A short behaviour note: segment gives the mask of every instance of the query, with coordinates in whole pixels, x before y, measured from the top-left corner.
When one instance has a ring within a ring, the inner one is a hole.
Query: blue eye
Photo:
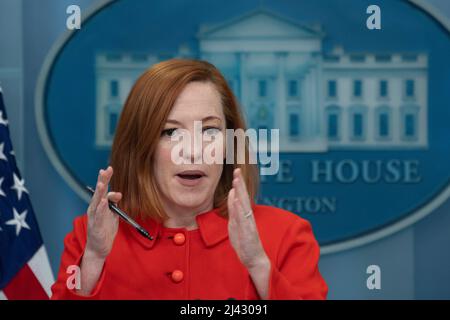
[[[219,128],[215,127],[206,127],[202,129],[204,130],[203,131],[207,133],[209,135],[214,135],[221,131]]]

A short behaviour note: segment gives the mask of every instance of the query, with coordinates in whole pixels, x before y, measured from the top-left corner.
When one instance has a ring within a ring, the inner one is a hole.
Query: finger
[[[108,210],[108,202],[105,198],[101,198],[96,210],[95,214],[94,219],[96,222],[97,223],[101,223],[102,220]]]
[[[99,210],[100,213],[104,213],[108,211],[109,207],[109,204],[107,199],[106,198],[102,198],[101,201],[101,205],[99,209]]]
[[[233,179],[233,186],[237,191],[237,196],[241,202],[241,205],[245,212],[248,212],[251,208],[248,193],[247,191],[241,175],[240,176],[238,175],[237,177]]]
[[[91,214],[95,213],[99,204],[101,199],[105,197],[107,192],[109,179],[110,179],[110,175],[112,175],[112,167],[108,166],[107,170],[100,169],[99,171],[97,184],[90,204],[88,210]]]
[[[119,192],[109,192],[107,195],[107,199],[112,202],[114,203],[118,203],[122,198],[122,194]]]
[[[247,198],[250,205],[250,201],[249,194],[245,180],[241,170],[239,170],[240,179],[242,187],[245,192],[245,193],[247,196]]]
[[[105,170],[100,170],[100,176],[99,178],[102,183],[106,186],[105,192],[102,195],[103,198],[106,198],[109,183],[113,173],[113,170],[111,166],[107,166],[109,167]]]
[[[236,218],[240,226],[244,227],[248,222],[248,219],[244,217],[245,212],[246,212],[242,206],[241,201],[237,198],[235,198],[234,203],[234,207],[236,211]]]
[[[234,190],[235,189],[231,188],[228,194],[227,201],[227,202],[228,213],[231,219],[233,212],[234,207],[233,209]]]
[[[237,170],[237,177],[239,178],[241,185],[242,188],[246,195],[247,194],[248,196],[248,192],[244,177],[242,173],[242,171],[239,167]]]
[[[118,218],[118,216],[111,208],[111,201],[107,201],[109,200],[106,198],[104,198],[101,200],[105,202],[104,209],[103,207],[101,211],[99,211],[102,218],[107,219],[114,218]]]
[[[118,220],[119,216],[113,212],[109,206],[110,205],[106,198],[103,198],[102,200],[104,204],[102,206],[101,210],[98,215],[99,219],[101,219],[102,223],[106,223],[105,222],[109,223],[111,220],[115,222]]]
[[[234,207],[235,194],[235,190],[232,188],[229,192],[227,202],[228,200],[227,206],[228,204],[228,228],[229,238],[231,243],[233,247],[237,246],[236,240],[237,234],[237,227],[238,223],[236,220],[236,211]]]
[[[104,185],[104,182],[102,181],[102,177],[104,170],[102,169],[100,169],[98,175],[97,182],[94,195],[93,196],[94,199],[97,195],[98,197],[99,191],[98,192],[99,183],[100,183]]]
[[[236,211],[234,206],[235,194],[235,190],[233,187],[229,192],[227,201],[229,218],[231,220],[236,220]]]
[[[98,182],[95,189],[94,194],[92,198],[88,209],[88,213],[93,214],[97,211],[97,207],[98,207],[102,198],[102,195],[104,191],[105,187],[105,186],[102,182]]]
[[[242,198],[236,197],[235,203],[234,205],[236,209],[238,218],[240,223],[251,228],[254,224],[255,220],[254,219],[253,211],[251,214],[250,212],[250,216],[246,217],[246,214],[250,211],[252,211],[252,207],[250,205],[248,201],[248,196],[246,200],[247,200],[248,205],[244,205],[241,199]]]
[[[237,191],[235,187],[233,187],[232,190],[232,198],[230,202],[229,207],[231,207],[233,212],[233,219],[235,220],[236,224],[240,225],[241,224],[242,212],[242,207],[240,204],[240,200],[237,194],[236,195]]]

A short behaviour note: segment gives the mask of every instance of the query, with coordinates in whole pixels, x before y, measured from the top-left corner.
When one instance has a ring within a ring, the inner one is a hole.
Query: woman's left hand
[[[260,239],[246,186],[240,169],[235,169],[233,173],[233,179],[232,188],[229,192],[228,197],[228,207],[229,219],[228,226],[229,238],[232,245],[241,261],[250,272],[254,271],[259,271],[270,266],[270,262],[265,252]]]

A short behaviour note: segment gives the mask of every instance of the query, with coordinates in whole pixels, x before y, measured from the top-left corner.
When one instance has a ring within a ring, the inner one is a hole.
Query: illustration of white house
[[[263,9],[259,10],[215,26],[202,26],[197,35],[199,49],[196,53],[184,44],[174,54],[124,53],[98,53],[96,59],[97,109],[97,124],[96,145],[101,146],[110,146],[118,116],[129,91],[140,73],[156,62],[172,57],[188,57],[205,59],[217,66],[225,76],[244,110],[248,127],[258,129],[280,129],[280,152],[322,152],[332,149],[397,149],[426,148],[428,144],[427,111],[427,81],[428,61],[426,53],[404,52],[395,53],[377,52],[347,52],[337,45],[331,52],[322,52],[322,42],[325,32],[318,26],[305,26]]]

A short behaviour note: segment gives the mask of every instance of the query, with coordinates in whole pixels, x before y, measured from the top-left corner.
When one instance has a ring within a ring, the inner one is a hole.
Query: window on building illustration
[[[386,80],[381,80],[379,83],[379,96],[383,98],[388,96],[388,81]]]
[[[297,137],[299,134],[299,116],[296,114],[290,114],[289,121],[289,133],[291,137]]]
[[[328,97],[334,98],[337,97],[337,84],[336,80],[328,80],[328,83],[327,88],[328,92],[327,93]]]
[[[106,54],[106,60],[110,62],[117,62],[121,60],[122,59],[122,55],[121,54],[113,53],[108,53],[110,54]]]
[[[360,113],[355,113],[353,116],[353,137],[358,138],[362,138],[363,134],[363,115]]]
[[[265,106],[263,105],[259,107],[258,112],[258,118],[261,120],[265,120],[268,116],[268,108]]]
[[[388,113],[380,113],[379,116],[379,136],[383,138],[387,138],[389,135],[389,117]]]
[[[288,95],[291,97],[297,97],[299,95],[298,88],[298,81],[296,80],[289,80],[288,85]]]
[[[337,139],[338,137],[338,114],[329,114],[328,117],[328,137],[331,139]]]
[[[393,57],[389,54],[376,54],[375,57],[375,61],[377,62],[385,62],[383,63],[390,62],[392,58]]]
[[[416,62],[418,58],[418,55],[416,54],[403,54],[401,58],[402,58],[402,61],[407,62]]]
[[[139,62],[137,63],[142,62],[140,63],[145,62],[146,62],[148,58],[148,55],[146,54],[140,53],[136,53],[131,55],[131,58],[133,62]]]
[[[113,112],[109,114],[109,128],[108,132],[110,137],[112,137],[113,136],[115,132],[118,119],[118,114],[114,112]]]
[[[354,80],[353,83],[353,96],[356,97],[361,97],[362,95],[362,81],[360,80]]]
[[[415,96],[415,84],[414,80],[410,79],[407,79],[405,82],[405,96],[409,98],[411,98]]]
[[[340,56],[336,55],[328,54],[324,54],[323,58],[325,62],[339,62],[340,60]]]
[[[260,97],[264,97],[267,96],[267,81],[265,80],[259,80],[258,83],[258,94]]]
[[[414,138],[416,135],[416,118],[415,114],[411,113],[407,114],[405,114],[404,125],[404,136],[407,138]]]
[[[326,108],[327,118],[327,133],[328,139],[333,140],[337,140],[339,139],[340,127],[340,108],[337,106],[330,106]]]
[[[414,105],[410,106],[405,106],[401,108],[402,112],[402,120],[403,124],[402,129],[402,136],[405,140],[409,140],[416,139],[418,135],[418,115],[419,107]]]
[[[363,54],[351,54],[350,57],[350,61],[353,62],[364,62],[366,58],[367,57]]]
[[[111,80],[110,83],[110,96],[113,97],[118,97],[119,93],[119,84],[117,80]]]
[[[390,138],[391,130],[391,108],[388,106],[380,106],[375,109],[375,127],[376,137],[379,139],[386,139]]]
[[[362,137],[363,133],[363,117],[361,113],[355,113],[353,116],[353,135],[355,138],[359,138]]]

